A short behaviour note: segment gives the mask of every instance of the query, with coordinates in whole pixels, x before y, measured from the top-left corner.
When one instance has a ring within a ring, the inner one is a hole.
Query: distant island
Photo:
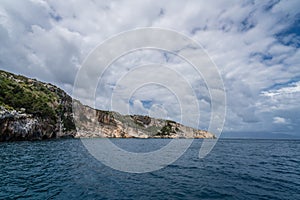
[[[78,116],[74,116],[72,109],[73,108],[72,99],[66,92],[52,84],[40,82],[40,81],[0,70],[0,142],[7,141],[32,140],[38,140],[67,137],[76,138],[104,137],[109,138],[215,138],[217,137],[213,134],[203,130],[199,130],[184,126],[174,121],[152,118],[148,116],[134,115],[122,115],[116,112],[99,110],[90,107],[83,104],[76,100],[74,104],[79,112]]]

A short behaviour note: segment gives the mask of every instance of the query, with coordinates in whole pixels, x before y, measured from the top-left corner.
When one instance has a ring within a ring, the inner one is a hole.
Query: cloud
[[[249,131],[265,129],[272,132],[272,122],[278,122],[278,116],[289,120],[290,132],[300,130],[299,121],[300,106],[297,100],[300,96],[300,88],[299,13],[300,2],[296,0],[286,1],[223,1],[214,2],[190,1],[178,1],[170,3],[169,1],[75,1],[71,4],[64,1],[47,1],[37,0],[25,1],[3,0],[0,6],[0,65],[2,69],[25,75],[56,84],[71,94],[76,74],[89,52],[106,39],[121,32],[139,27],[160,27],[174,30],[189,36],[202,45],[208,54],[217,66],[223,79],[227,97],[226,131]],[[210,107],[211,99],[203,78],[195,73],[189,64],[171,55],[161,51],[154,52],[140,51],[128,55],[118,60],[109,68],[103,80],[103,85],[99,84],[96,96],[96,107],[103,109],[108,109],[110,104],[110,96],[116,86],[117,81],[125,74],[138,65],[150,63],[168,64],[180,74],[186,78],[196,94],[200,109],[202,122],[207,126],[211,113]],[[132,111],[139,113],[157,113],[160,109],[164,116],[177,119],[179,115],[175,107],[170,110],[171,95],[163,95],[168,93],[156,87],[148,87],[141,90],[133,96]],[[152,100],[152,107],[143,104],[141,100]],[[86,104],[94,104],[93,100],[85,98]],[[83,99],[88,91],[83,89],[81,95]],[[166,76],[167,81],[175,81],[170,77]],[[288,124],[282,123],[275,123],[283,126]],[[122,104],[126,99],[120,99]]]
[[[300,91],[300,81],[298,82],[297,82],[290,84],[285,87],[280,88],[278,89],[266,91],[262,91],[262,95],[268,97],[281,96],[288,95],[292,95],[296,93],[299,93]]]
[[[270,89],[265,91],[262,91],[260,97],[261,101],[257,104],[261,111],[271,111],[280,110],[284,111],[293,110],[300,110],[299,104],[298,100],[300,96],[300,81],[296,82],[277,86],[278,88],[274,89]]]
[[[285,118],[279,117],[274,117],[273,119],[273,123],[276,124],[288,124],[287,120]]]

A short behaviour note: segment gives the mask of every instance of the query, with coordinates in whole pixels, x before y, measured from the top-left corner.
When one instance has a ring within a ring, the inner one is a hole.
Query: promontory
[[[154,118],[148,116],[136,115],[122,115],[116,112],[110,111],[97,110],[83,104],[76,100],[73,100],[66,92],[54,85],[4,71],[0,70],[0,142],[7,141],[30,140],[39,140],[55,138],[70,137],[74,138],[91,137],[126,138],[216,138],[214,134],[208,132],[203,130],[199,130],[185,126],[174,121]],[[76,105],[77,115],[71,112]]]

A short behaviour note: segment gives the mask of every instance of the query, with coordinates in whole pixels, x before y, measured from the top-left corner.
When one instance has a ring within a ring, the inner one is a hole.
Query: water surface
[[[198,153],[202,140],[195,140],[192,145],[182,157],[174,163],[163,169],[149,173],[141,174],[134,174],[117,171],[105,166],[89,155],[79,139],[68,139],[66,140],[58,140],[31,142],[0,143],[0,199],[13,199],[17,198],[26,199],[300,199],[300,140],[237,140],[221,139],[210,154],[204,159],[198,159]],[[134,152],[148,152],[159,148],[168,143],[168,139],[114,139],[113,142],[126,150]]]

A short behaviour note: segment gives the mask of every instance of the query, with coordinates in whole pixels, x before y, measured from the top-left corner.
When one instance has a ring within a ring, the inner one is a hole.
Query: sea
[[[93,157],[85,147],[80,139],[56,139],[58,140],[0,143],[0,199],[115,199],[200,199],[290,199],[295,200],[300,199],[300,140],[236,139],[219,139],[211,152],[201,160],[198,156],[200,147],[203,141],[200,139],[194,140],[192,144],[178,160],[159,170],[145,173],[129,173],[116,170],[105,165]],[[127,151],[140,152],[154,151],[170,143],[170,139],[112,139],[113,143]]]

